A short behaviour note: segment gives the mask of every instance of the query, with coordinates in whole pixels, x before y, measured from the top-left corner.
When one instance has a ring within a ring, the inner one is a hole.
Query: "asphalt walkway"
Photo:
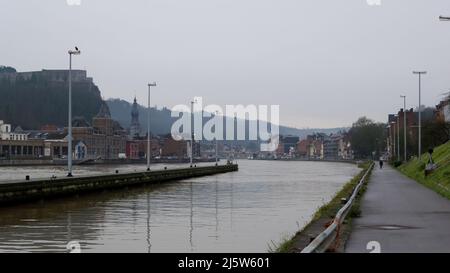
[[[366,253],[379,250],[383,253],[402,252],[443,252],[450,253],[450,201],[415,181],[408,178],[386,164],[380,171],[378,164],[375,168],[370,179],[367,190],[362,199],[361,208],[362,216],[353,220],[353,228],[345,249],[346,252]]]

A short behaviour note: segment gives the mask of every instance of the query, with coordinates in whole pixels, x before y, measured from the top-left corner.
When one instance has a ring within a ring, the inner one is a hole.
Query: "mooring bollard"
[[[30,176],[28,175],[27,174],[25,178],[28,182],[30,180]]]
[[[115,173],[118,174],[119,172],[119,170],[115,170]]]

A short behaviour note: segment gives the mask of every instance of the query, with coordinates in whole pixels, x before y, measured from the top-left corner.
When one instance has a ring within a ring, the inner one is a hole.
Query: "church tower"
[[[133,137],[137,137],[140,135],[141,131],[141,129],[139,121],[139,113],[137,101],[135,96],[133,106],[132,104],[131,119],[130,136]]]

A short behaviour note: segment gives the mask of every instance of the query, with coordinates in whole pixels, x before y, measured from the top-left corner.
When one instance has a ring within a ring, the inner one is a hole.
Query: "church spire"
[[[130,133],[131,137],[136,137],[140,135],[141,129],[139,121],[139,111],[136,97],[135,95],[134,100],[131,112],[131,120]]]

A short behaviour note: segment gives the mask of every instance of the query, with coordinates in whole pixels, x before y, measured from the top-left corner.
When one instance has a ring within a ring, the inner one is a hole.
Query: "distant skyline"
[[[140,104],[147,104],[147,83],[156,81],[159,85],[152,89],[152,105],[171,107],[177,104],[187,104],[194,96],[203,96],[205,104],[257,104],[280,104],[280,124],[299,128],[326,128],[350,126],[361,115],[386,123],[388,113],[394,113],[404,105],[400,94],[407,95],[407,108],[416,108],[418,104],[418,79],[412,70],[427,70],[428,74],[423,76],[422,104],[433,107],[450,89],[450,22],[439,22],[438,15],[450,15],[450,2],[446,0],[381,0],[381,6],[369,6],[366,0],[238,0],[135,0],[129,1],[107,0],[83,0],[80,6],[68,6],[65,0],[47,0],[11,1],[1,0],[0,16],[0,65],[14,66],[19,72],[46,69],[68,69],[68,49],[78,46],[83,53],[73,59],[73,69],[85,69],[99,87],[105,99],[119,98],[132,102],[135,94]]]

